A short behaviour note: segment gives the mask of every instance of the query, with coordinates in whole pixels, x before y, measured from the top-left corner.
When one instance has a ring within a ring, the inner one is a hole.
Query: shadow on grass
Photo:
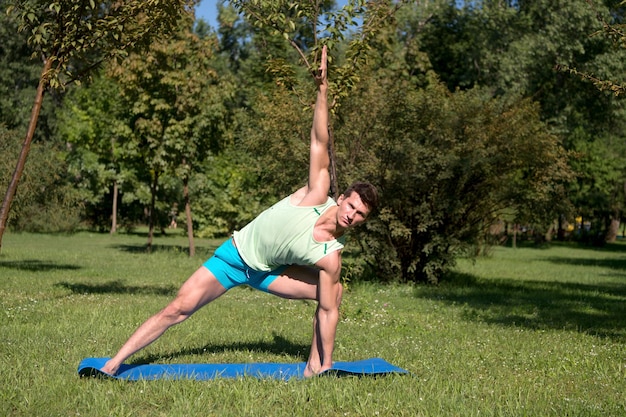
[[[601,245],[595,245],[581,242],[563,241],[565,242],[555,241],[547,242],[538,244],[532,241],[524,241],[518,242],[516,248],[535,249],[541,251],[555,247],[564,247],[570,249],[577,249],[585,251],[590,251],[608,253],[626,253],[626,240],[621,240],[615,243],[605,243]],[[511,240],[502,246],[509,248],[512,248]]]
[[[150,251],[145,244],[141,245],[116,245],[110,246],[113,248],[123,252],[135,254],[162,253],[179,253],[188,254],[189,250],[188,246],[178,245],[165,245],[163,244],[153,245]],[[196,256],[200,258],[204,257],[208,258],[208,256],[212,255],[218,245],[209,247],[199,246],[195,246]]]
[[[594,266],[614,269],[619,270],[626,270],[626,259],[621,258],[609,259],[592,259],[565,257],[549,257],[544,260],[550,262],[557,264],[567,265],[584,266]]]
[[[469,274],[456,273],[451,275],[447,281],[438,287],[416,287],[415,297],[444,302],[448,304],[462,307],[464,319],[514,327],[522,327],[538,330],[554,329],[575,331],[626,342],[626,286],[606,284],[588,285],[583,284],[533,281],[483,280]]]
[[[64,282],[55,283],[55,287],[59,287],[67,289],[76,294],[118,294],[151,295],[174,296],[176,293],[178,288],[174,286],[133,286],[125,285],[122,281],[117,280],[99,284],[74,283]]]
[[[228,351],[235,351],[254,352],[277,355],[288,355],[296,360],[303,361],[306,359],[310,345],[298,344],[292,342],[274,332],[273,337],[273,341],[269,342],[265,341],[251,342],[237,342],[225,344],[208,344],[202,347],[183,349],[179,351],[167,354],[158,354],[144,355],[127,363],[134,365],[154,363],[189,355],[199,356]]]
[[[52,262],[48,262],[37,260],[23,260],[19,261],[0,261],[0,268],[37,272],[57,270],[77,270],[82,268],[76,265],[64,264],[56,263]]]
[[[626,253],[626,241],[621,239],[614,243],[604,243],[599,245],[595,245],[587,243],[558,242],[557,244],[565,246],[569,248],[588,250],[599,252],[607,252],[622,253]]]

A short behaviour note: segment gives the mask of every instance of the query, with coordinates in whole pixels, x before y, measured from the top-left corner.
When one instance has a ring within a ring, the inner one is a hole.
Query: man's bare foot
[[[318,374],[319,372],[319,368],[317,368],[318,370],[316,373],[316,369],[313,368],[310,363],[307,363],[304,372],[304,376],[305,378],[309,378]]]
[[[321,366],[315,369],[309,364],[307,362],[307,364],[304,371],[304,377],[307,378],[318,375],[332,368],[332,365],[328,366]]]

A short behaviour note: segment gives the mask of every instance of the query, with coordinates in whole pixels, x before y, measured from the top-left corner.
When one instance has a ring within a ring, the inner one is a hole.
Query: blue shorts
[[[240,285],[247,285],[265,292],[269,292],[268,287],[288,266],[282,266],[271,271],[258,271],[251,268],[244,262],[240,255],[231,238],[218,247],[213,256],[203,264],[227,290]]]

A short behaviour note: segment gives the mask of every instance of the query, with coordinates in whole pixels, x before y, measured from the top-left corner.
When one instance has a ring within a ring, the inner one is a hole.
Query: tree
[[[63,158],[63,146],[58,141],[36,141],[31,148],[32,159],[30,163],[25,167],[20,184],[20,192],[14,199],[9,219],[12,225],[13,230],[36,232],[69,232],[74,230],[81,222],[82,199],[81,190],[74,187],[68,177],[67,165]],[[0,183],[0,187],[7,187],[14,169],[13,164],[20,152],[21,134],[18,130],[6,130],[0,124]]]
[[[26,31],[30,34],[28,41],[36,55],[40,57],[43,64],[28,127],[15,170],[6,192],[0,211],[0,248],[11,204],[27,159],[41,109],[45,91],[50,88],[56,89],[78,80],[107,60],[124,57],[129,49],[145,46],[153,36],[166,35],[175,25],[184,12],[186,4],[184,0],[156,0],[146,1],[134,0],[121,2],[113,1],[100,1],[78,2],[67,0],[59,0],[52,2],[41,0],[8,0],[7,13],[16,17],[20,31]]]
[[[111,73],[121,85],[122,97],[130,113],[130,136],[127,140],[127,149],[133,152],[137,166],[144,166],[139,172],[147,173],[150,192],[148,249],[151,247],[157,212],[158,191],[162,185],[162,177],[169,175],[181,178],[183,186],[183,196],[190,252],[190,257],[195,254],[189,183],[196,166],[208,155],[219,150],[225,110],[224,103],[233,95],[234,85],[225,78],[220,78],[212,67],[212,58],[218,41],[212,36],[201,38],[192,32],[192,19],[181,21],[179,29],[171,38],[153,43],[147,51],[141,54],[133,54],[121,64],[112,66]]]
[[[302,77],[302,68],[308,74],[314,74],[317,68],[318,55],[322,45],[327,45],[331,51],[340,50],[342,56],[330,56],[330,60],[337,59],[333,68],[333,77],[330,81],[329,92],[331,97],[331,112],[335,112],[337,103],[349,94],[359,81],[359,73],[366,65],[372,39],[389,24],[397,10],[408,1],[402,0],[395,3],[384,0],[367,2],[360,0],[351,0],[338,10],[332,10],[333,1],[292,2],[285,0],[268,0],[260,1],[236,0],[231,2],[256,29],[255,38],[262,40],[264,46],[268,46],[266,71],[272,76],[272,80],[280,86],[289,89],[303,103],[310,101],[302,97],[311,97],[309,85],[310,81]],[[329,126],[330,136],[329,150],[331,161],[331,195],[338,196],[339,190],[334,151],[334,137],[332,133],[332,126]],[[271,48],[272,45],[282,45],[286,41],[297,54],[297,62],[283,51],[285,48]]]
[[[373,79],[343,107],[352,109],[343,115],[345,123],[337,130],[354,149],[341,155],[353,162],[341,161],[343,169],[357,177],[372,178],[380,187],[382,203],[379,215],[358,232],[364,258],[379,279],[389,280],[437,282],[454,263],[455,257],[482,244],[490,226],[502,213],[512,211],[521,216],[532,210],[535,215],[553,215],[553,210],[558,210],[564,194],[563,184],[572,177],[567,164],[567,155],[556,136],[551,134],[539,117],[538,107],[527,100],[510,103],[503,99],[492,99],[488,91],[474,89],[463,92],[449,93],[443,84],[432,78],[424,89],[413,89],[409,82],[391,78]],[[368,108],[365,114],[358,109]]]
[[[607,3],[607,8],[599,7],[590,0],[586,0],[589,9],[595,12],[600,27],[590,35],[596,37],[603,37],[609,40],[617,53],[626,48],[626,25],[624,25],[624,7],[625,3],[622,1],[611,1]],[[591,82],[601,91],[609,91],[617,97],[626,93],[626,80],[624,80],[623,73],[617,74],[609,74],[605,73],[597,74],[586,69],[579,69],[573,64],[569,65],[559,65],[557,69],[572,73],[583,79]]]
[[[77,189],[83,190],[86,209],[92,212],[91,220],[95,226],[104,226],[98,214],[104,197],[110,195],[111,199],[110,209],[104,214],[111,234],[116,232],[118,221],[118,201],[120,186],[127,178],[132,177],[127,171],[124,161],[124,151],[121,139],[126,124],[128,111],[121,105],[119,86],[110,78],[100,74],[84,87],[74,89],[65,97],[63,107],[59,113],[58,133],[68,143],[70,148],[66,158]]]
[[[26,130],[28,123],[28,111],[32,104],[32,98],[35,93],[37,84],[41,69],[39,65],[31,59],[32,50],[28,46],[26,33],[18,33],[17,24],[14,19],[4,13],[0,13],[0,124],[4,124],[9,129],[18,129]],[[39,126],[46,130],[46,126]]]
[[[519,217],[530,211],[553,213],[550,209],[562,198],[563,182],[568,179],[567,156],[557,139],[539,119],[537,107],[525,100],[491,99],[490,89],[454,94],[449,92],[430,74],[427,56],[419,50],[419,33],[395,25],[393,18],[388,18],[383,26],[361,46],[367,49],[343,94],[336,94],[333,130],[341,140],[336,142],[336,161],[343,185],[358,179],[374,182],[383,194],[380,214],[365,225],[363,234],[357,230],[361,256],[380,280],[437,281],[462,250],[480,245],[488,227],[496,216],[504,211],[514,211]],[[306,116],[299,114],[298,105],[305,94],[293,94],[292,89],[303,89],[298,73],[285,70],[271,93],[260,94],[251,101],[258,105],[257,121],[246,142],[268,169],[262,183],[276,189],[288,188],[301,181],[298,173],[305,162],[299,158],[306,146]],[[399,19],[412,12],[416,13],[410,23],[415,31],[423,29],[432,11],[406,6],[393,15]],[[341,71],[352,63],[343,54],[345,45],[337,43],[331,74],[344,81]],[[290,122],[286,122],[276,115],[285,115]],[[388,17],[388,7],[380,14]]]
[[[561,136],[564,147],[582,158],[579,162],[574,161],[578,176],[569,191],[569,196],[576,204],[580,214],[599,216],[590,220],[601,227],[595,232],[611,234],[609,229],[602,230],[604,225],[613,223],[621,214],[620,206],[614,198],[616,189],[622,189],[623,180],[617,173],[626,171],[617,162],[626,158],[620,145],[624,138],[624,102],[616,99],[607,92],[599,92],[592,84],[568,75],[558,69],[575,68],[603,79],[620,80],[626,70],[625,51],[616,53],[609,40],[600,36],[588,36],[598,30],[598,16],[611,22],[622,22],[624,9],[615,6],[620,2],[611,0],[594,2],[593,8],[586,2],[559,2],[544,0],[528,0],[513,2],[491,1],[465,2],[465,7],[459,8],[452,2],[432,19],[433,25],[425,26],[424,51],[428,54],[436,72],[451,90],[476,86],[490,88],[494,96],[531,97],[541,105],[541,117],[555,134]],[[616,155],[604,161],[604,165],[587,163],[601,155]],[[592,208],[591,204],[607,203],[614,201],[610,206]],[[601,166],[614,168],[611,174],[602,169],[598,170]],[[604,183],[603,191],[597,187]],[[586,194],[593,189],[594,195]],[[586,157],[585,152],[594,152]],[[601,181],[593,180],[603,176]]]
[[[600,109],[596,114],[606,115],[598,118],[603,122],[600,128],[596,129],[592,137],[578,129],[573,136],[572,143],[582,156],[575,163],[580,175],[573,189],[579,213],[587,221],[591,221],[591,230],[587,233],[582,233],[583,238],[589,238],[597,244],[601,241],[612,242],[616,240],[626,203],[626,150],[623,145],[626,119],[626,108],[622,97],[626,91],[626,83],[624,76],[626,69],[623,64],[626,60],[626,32],[624,28],[624,1],[608,1],[603,5],[587,0],[588,10],[596,14],[597,20],[597,30],[590,32],[590,37],[607,46],[598,55],[592,65],[576,62],[557,65],[557,70],[573,74],[579,79],[589,82],[601,92],[599,96],[603,98],[608,109]]]

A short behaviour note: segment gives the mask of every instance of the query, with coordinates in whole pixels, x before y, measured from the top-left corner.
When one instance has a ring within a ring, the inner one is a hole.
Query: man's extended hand
[[[325,44],[322,48],[322,52],[320,66],[318,70],[314,72],[314,77],[317,87],[328,87],[327,68],[327,47]]]

